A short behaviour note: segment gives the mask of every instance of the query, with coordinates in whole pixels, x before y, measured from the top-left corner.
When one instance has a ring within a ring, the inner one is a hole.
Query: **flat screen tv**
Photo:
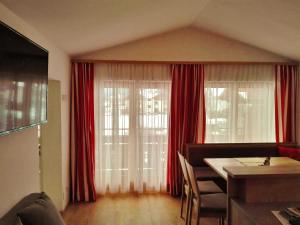
[[[37,125],[47,121],[47,95],[48,73],[48,53],[49,52],[0,21],[0,135],[6,134],[12,131],[20,130],[29,127]]]

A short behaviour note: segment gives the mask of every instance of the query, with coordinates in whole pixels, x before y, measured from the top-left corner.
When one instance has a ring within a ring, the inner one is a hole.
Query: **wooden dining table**
[[[265,210],[265,203],[276,208],[275,206],[284,203],[289,206],[293,206],[293,204],[300,205],[300,162],[287,157],[270,157],[270,165],[263,166],[266,157],[250,157],[248,158],[205,158],[204,161],[218,174],[227,181],[227,225],[233,225],[248,224],[271,225],[278,224],[276,219],[272,214],[269,209]],[[262,220],[255,218],[255,216],[247,218],[244,214],[249,210],[249,207],[261,209],[261,215]],[[268,223],[260,222],[265,220],[269,221]],[[245,209],[243,214],[241,208]],[[290,203],[294,201],[297,203]]]
[[[227,181],[228,172],[224,169],[227,167],[241,167],[258,166],[262,166],[266,158],[267,157],[247,157],[243,158],[205,158],[204,160],[206,164],[210,167],[218,174]],[[270,160],[270,165],[268,166],[300,166],[300,162],[296,160],[292,159],[288,157],[271,157]]]

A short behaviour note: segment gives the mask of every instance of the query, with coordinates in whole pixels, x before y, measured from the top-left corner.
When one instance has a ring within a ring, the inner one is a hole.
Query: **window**
[[[95,103],[96,151],[96,188],[99,193],[111,192],[146,191],[158,191],[166,189],[166,177],[167,155],[169,105],[170,80],[154,80],[134,79],[133,78],[122,80],[110,80],[100,79],[98,84],[95,85],[96,91]]]
[[[206,143],[231,143],[254,142],[275,142],[275,121],[274,92],[275,84],[271,70],[270,76],[257,76],[263,73],[259,69],[254,71],[254,76],[250,76],[247,68],[243,70],[239,70],[240,76],[232,76],[226,71],[227,74],[222,76],[222,70],[212,71],[208,70],[207,80],[205,82],[206,119]],[[210,73],[217,73],[221,75],[212,76]]]

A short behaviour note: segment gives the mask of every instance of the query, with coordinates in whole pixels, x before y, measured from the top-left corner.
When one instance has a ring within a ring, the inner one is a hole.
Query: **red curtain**
[[[199,121],[203,125],[201,130],[202,142],[204,142],[205,132],[205,118],[204,95],[204,70],[203,65],[192,65],[171,65],[172,82],[171,91],[171,104],[169,129],[168,148],[167,177],[167,187],[170,194],[174,196],[180,194],[182,178],[181,170],[178,159],[177,151],[184,153],[184,148],[186,143],[196,143],[198,138],[198,125]]]
[[[275,68],[276,72],[275,73],[276,77],[275,90],[275,111],[276,141],[277,143],[281,142],[286,143],[292,143],[296,142],[296,108],[297,88],[297,84],[298,70],[297,66],[291,65],[276,65]]]
[[[94,66],[90,63],[72,63],[71,86],[71,159],[71,200],[74,202],[79,202],[81,201],[88,202],[96,200],[96,196],[94,180],[95,172],[95,143],[94,120]]]

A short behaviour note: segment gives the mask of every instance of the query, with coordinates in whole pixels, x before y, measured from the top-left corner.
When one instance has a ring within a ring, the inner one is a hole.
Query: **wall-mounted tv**
[[[6,134],[12,131],[18,130],[37,125],[47,121],[47,95],[48,73],[48,51],[38,45],[0,21],[0,135]]]

